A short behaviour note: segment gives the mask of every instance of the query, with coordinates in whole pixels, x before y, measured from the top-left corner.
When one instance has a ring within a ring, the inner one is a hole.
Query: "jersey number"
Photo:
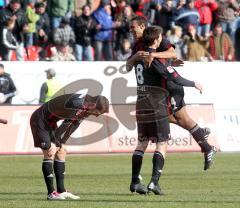
[[[138,84],[144,84],[143,69],[144,71],[143,66],[142,64],[138,64],[136,67],[136,75]]]

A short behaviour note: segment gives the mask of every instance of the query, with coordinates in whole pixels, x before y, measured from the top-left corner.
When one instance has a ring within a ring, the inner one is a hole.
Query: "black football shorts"
[[[184,96],[180,95],[174,95],[170,97],[169,98],[168,105],[168,109],[170,114],[173,114],[179,111],[182,107],[186,106],[185,102],[184,101]]]
[[[51,127],[50,126],[42,114],[41,110],[36,110],[32,115],[30,119],[30,124],[34,142],[34,146],[36,147],[40,147],[42,149],[46,150],[50,148],[51,144],[52,141],[52,143],[56,143],[55,140],[55,132],[53,128]],[[58,145],[56,144],[56,146],[60,146]]]
[[[166,141],[170,139],[170,129],[168,116],[167,105],[166,99],[159,99],[158,97],[149,95],[147,96],[138,96],[136,107],[136,116],[138,132],[138,137],[139,141],[147,141],[151,140],[153,142],[161,142]]]

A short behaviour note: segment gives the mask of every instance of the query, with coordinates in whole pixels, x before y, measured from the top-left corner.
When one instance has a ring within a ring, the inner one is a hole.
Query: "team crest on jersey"
[[[167,69],[169,73],[174,73],[175,70],[174,69],[172,66],[168,66]]]

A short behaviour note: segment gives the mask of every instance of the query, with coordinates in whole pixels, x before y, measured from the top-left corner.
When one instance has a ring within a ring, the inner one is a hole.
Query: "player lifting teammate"
[[[78,128],[83,119],[91,115],[98,116],[104,113],[108,112],[109,104],[108,100],[103,96],[97,96],[93,97],[89,95],[73,94],[66,94],[55,98],[46,103],[36,110],[31,116],[30,123],[34,141],[34,146],[42,149],[44,158],[42,164],[42,170],[48,192],[47,200],[63,200],[68,198],[71,199],[79,199],[79,196],[74,195],[71,193],[66,191],[64,185],[65,163],[66,151],[63,145],[74,131]],[[57,191],[55,191],[53,183],[53,171],[55,174],[57,187]],[[64,121],[58,128],[57,123],[60,119]]]

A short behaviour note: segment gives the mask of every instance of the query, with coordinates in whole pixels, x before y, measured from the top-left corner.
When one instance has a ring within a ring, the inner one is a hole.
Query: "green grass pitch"
[[[66,187],[72,192],[80,195],[81,199],[77,201],[63,201],[59,202],[46,200],[46,193],[41,171],[41,156],[4,156],[0,157],[0,208],[50,208],[54,207],[59,208],[118,208],[135,208],[139,207],[144,208],[166,208],[213,208],[231,207],[240,208],[240,154],[229,154],[217,153],[214,166],[208,171],[203,171],[203,159],[201,153],[169,153],[167,157],[163,174],[161,178],[161,185],[166,194],[165,196],[156,196],[152,194],[144,196],[130,193],[129,187],[131,168],[131,155],[96,155],[68,156],[67,160],[66,181]],[[144,160],[142,172],[143,181],[146,185],[149,182],[151,170],[151,154],[146,154]]]

